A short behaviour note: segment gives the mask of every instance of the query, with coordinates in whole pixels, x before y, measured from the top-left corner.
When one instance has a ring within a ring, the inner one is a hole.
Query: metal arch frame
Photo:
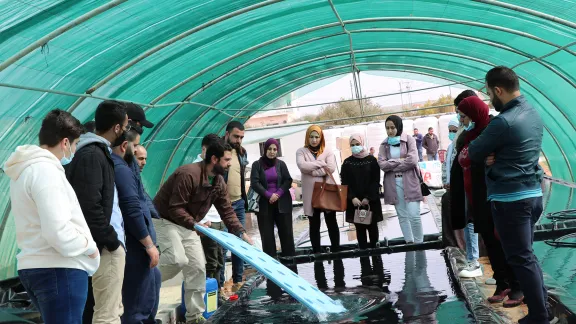
[[[438,68],[419,65],[400,63],[376,63],[368,62],[366,63],[360,63],[357,65],[376,66],[391,66],[406,67],[420,69],[442,72],[449,74],[455,75],[472,80],[478,80],[469,76],[452,71],[442,69]],[[244,111],[244,109],[250,106],[263,97],[280,88],[288,84],[298,81],[303,78],[316,74],[315,72],[311,74],[307,75],[300,78],[294,79],[289,82],[272,89],[261,95],[239,109],[239,112]],[[320,72],[330,71],[331,69],[325,70]]]
[[[350,58],[352,67],[352,72],[354,84],[358,101],[360,107],[361,115],[364,115],[364,106],[362,98],[363,98],[360,81],[360,77],[359,73],[360,71],[357,66],[356,61],[353,45],[352,35],[347,29],[345,24],[339,14],[332,0],[327,0],[330,6],[341,26],[344,32],[347,36],[349,41],[350,54]]]
[[[576,29],[576,23],[547,14],[534,10],[515,5],[499,1],[491,0],[473,0],[473,1],[504,8],[516,11],[530,15],[534,16],[560,24]]]
[[[114,71],[99,81],[87,90],[86,91],[87,95],[92,93],[117,76],[128,69],[151,55],[191,35],[192,34],[223,21],[256,9],[269,5],[283,1],[284,0],[268,0],[233,12],[232,12],[209,21],[188,30],[167,40],[160,44],[150,49],[131,60]],[[80,98],[68,109],[72,111],[85,100],[84,98]]]
[[[415,29],[393,28],[380,28],[376,29],[362,29],[351,31],[352,33],[373,32],[403,32],[429,34],[433,35],[466,40],[502,49],[525,57],[531,59],[540,64],[570,83],[576,85],[560,72],[555,69],[544,62],[531,55],[502,44],[481,39],[452,33]],[[288,45],[284,47],[265,54],[250,61],[244,63],[230,71],[218,77],[186,97],[184,101],[189,100],[224,78],[241,69],[274,54],[314,41],[336,36],[344,35],[344,33],[338,33],[325,36],[312,38],[299,43]],[[220,65],[225,63],[231,59],[243,54],[249,50],[268,45],[274,42],[305,33],[318,30],[338,26],[334,23],[332,23],[303,30],[276,38],[257,45],[223,60],[195,74],[187,79],[191,81],[191,79],[201,75]],[[183,105],[179,104],[162,121],[168,121]],[[165,123],[159,123],[150,136],[153,140],[156,135],[163,127]]]
[[[417,17],[381,17],[377,18],[366,18],[343,21],[344,24],[350,24],[376,22],[401,21],[431,22],[452,23],[496,30],[516,35],[538,41],[556,48],[562,48],[562,46],[547,41],[531,34],[508,28],[487,24],[475,22],[443,18]],[[340,23],[332,23],[308,28],[270,40],[247,49],[240,52],[196,73],[175,85],[151,101],[152,105],[165,97],[172,92],[176,90],[194,79],[198,76],[231,60],[239,56],[257,49],[287,38],[322,29],[340,25]],[[562,49],[571,54],[576,56],[576,53],[566,48]],[[356,32],[351,29],[350,33]]]
[[[96,16],[127,1],[128,0],[113,0],[82,15],[35,41],[0,64],[0,72],[1,72],[11,65],[38,48],[42,46],[51,40],[61,35],[71,29]]]
[[[309,63],[322,60],[333,57],[341,56],[349,54],[349,52],[341,52],[339,53],[335,53],[300,62],[269,73],[251,81],[248,83],[241,86],[226,94],[212,105],[216,106],[232,95],[255,83],[275,74]],[[455,53],[432,50],[421,49],[401,48],[377,48],[373,49],[356,50],[356,53],[387,52],[391,52],[396,51],[410,53],[408,52],[421,53],[431,53],[462,58],[484,64],[495,66],[489,62],[478,58]]]
[[[331,70],[342,69],[349,67],[347,64],[343,66],[335,67],[325,70],[316,72],[312,74],[295,79],[290,82],[278,87],[272,90],[277,90],[277,89],[297,81],[311,76],[312,75],[324,73]],[[174,148],[170,158],[167,163],[163,172],[163,176],[160,181],[163,182],[165,178],[166,173],[172,162],[173,158],[178,150],[183,141],[182,138]],[[460,74],[450,71],[439,69],[435,69],[443,71],[449,74],[457,75],[475,82],[477,80],[472,77]],[[332,77],[336,75],[346,74],[348,72],[340,73],[324,77],[325,78],[316,79],[299,87],[300,88],[307,85],[318,81],[324,79]],[[370,64],[364,63],[359,65],[392,65],[391,63],[383,64],[376,63]],[[225,127],[228,122],[223,123],[218,133],[220,133]],[[191,125],[184,134],[186,136],[182,137],[185,138],[192,128]],[[422,67],[425,69],[431,69],[426,67]],[[209,111],[207,108],[205,112]],[[235,114],[238,115],[240,111]],[[234,118],[230,118],[229,121],[233,119]],[[390,70],[388,69],[381,69],[384,70]]]

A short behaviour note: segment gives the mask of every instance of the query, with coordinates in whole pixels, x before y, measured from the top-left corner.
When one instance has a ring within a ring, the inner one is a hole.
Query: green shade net
[[[152,196],[163,180],[179,165],[190,162],[199,153],[201,137],[210,132],[222,133],[226,124],[234,119],[243,121],[275,101],[287,102],[294,90],[351,72],[350,41],[327,0],[253,1],[240,0],[118,1],[24,1],[0,0],[0,83],[84,94],[90,89],[92,95],[142,103],[169,104],[187,100],[219,108],[215,109],[193,104],[174,104],[146,109],[148,118],[156,124],[154,129],[145,131],[143,139],[148,147],[148,165],[143,175],[146,188]],[[364,71],[380,71],[439,78],[480,90],[486,70],[498,65],[514,66],[522,81],[523,94],[537,107],[546,125],[543,151],[555,177],[573,182],[576,165],[576,112],[573,101],[576,96],[576,46],[564,46],[576,43],[576,3],[572,0],[495,1],[481,0],[458,0],[432,1],[334,0],[334,5],[352,39],[357,69]],[[35,143],[41,120],[48,111],[55,108],[68,109],[82,121],[91,120],[99,100],[0,86],[0,161],[5,161],[18,144]],[[9,178],[0,174],[0,279],[15,275],[15,232],[9,206]],[[553,184],[546,205],[547,212],[576,207],[573,189]],[[559,259],[546,257],[552,250],[543,247],[537,249],[545,265]],[[576,291],[576,285],[569,280],[567,287]]]

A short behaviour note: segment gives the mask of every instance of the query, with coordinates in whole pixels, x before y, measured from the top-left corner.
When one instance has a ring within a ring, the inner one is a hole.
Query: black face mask
[[[502,102],[498,97],[494,96],[494,98],[492,100],[492,104],[496,111],[499,112],[504,108],[504,104]]]

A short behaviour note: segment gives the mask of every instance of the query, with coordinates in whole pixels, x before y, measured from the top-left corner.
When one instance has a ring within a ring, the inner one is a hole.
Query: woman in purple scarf
[[[289,190],[292,184],[292,179],[285,163],[277,158],[279,146],[278,141],[271,138],[266,141],[264,147],[264,155],[258,160],[253,163],[251,171],[251,186],[255,192],[259,194],[259,210],[257,213],[258,224],[264,253],[276,258],[277,251],[274,230],[274,224],[278,229],[278,234],[281,244],[282,256],[295,256],[295,251],[292,221],[292,200]]]

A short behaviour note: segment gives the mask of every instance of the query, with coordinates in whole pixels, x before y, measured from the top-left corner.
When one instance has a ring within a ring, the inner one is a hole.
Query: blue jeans
[[[244,269],[244,261],[240,258],[232,254],[232,273],[233,283],[238,283],[242,282],[243,275]],[[245,226],[245,200],[241,199],[237,201],[232,203],[232,207],[235,211],[236,215],[243,226]],[[227,250],[223,248],[223,255],[225,260]],[[221,273],[225,272],[225,268],[224,266]]]
[[[418,152],[419,162],[423,162],[423,152],[421,148],[417,150],[419,151]]]
[[[477,261],[479,258],[478,235],[478,234],[474,232],[474,223],[468,223],[464,230],[464,238],[466,245],[466,251],[467,261],[470,262]]]
[[[547,291],[544,285],[543,272],[533,251],[534,227],[543,210],[542,197],[538,197],[512,202],[492,202],[493,219],[508,263],[513,270],[524,294],[529,311],[528,320],[532,323],[549,323],[546,305],[547,299]]]
[[[395,207],[402,233],[406,242],[419,243],[423,243],[423,229],[421,221],[420,208],[420,202],[406,202],[404,198],[403,178],[396,178],[396,187],[398,202]]]
[[[427,161],[435,161],[439,160],[439,158],[438,153],[434,154],[427,154]]]
[[[59,268],[38,268],[36,269],[24,269],[18,271],[19,277],[31,300],[35,307],[40,311],[43,320],[45,324],[81,324],[84,309],[86,302],[88,291],[88,275],[86,271],[77,269]]]

